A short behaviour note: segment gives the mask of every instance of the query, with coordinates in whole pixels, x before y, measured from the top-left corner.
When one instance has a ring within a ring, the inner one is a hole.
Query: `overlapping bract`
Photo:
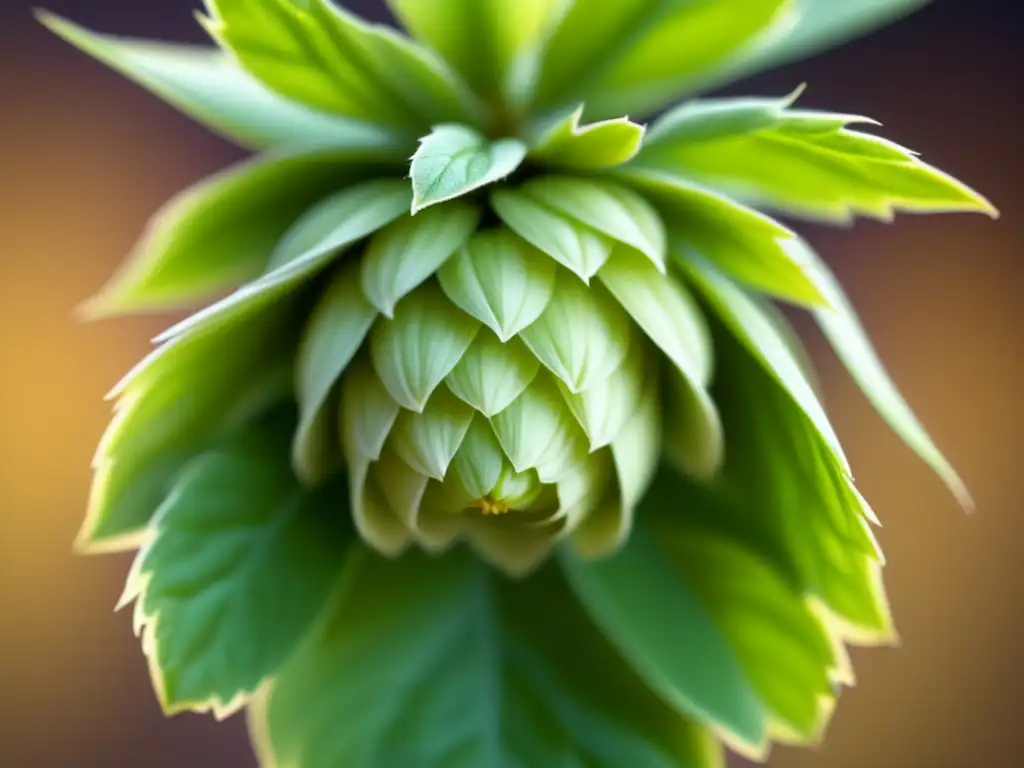
[[[88,551],[141,547],[126,590],[164,708],[230,712],[249,703],[258,754],[268,766],[457,766],[581,763],[603,766],[720,766],[720,741],[759,757],[773,740],[806,743],[820,735],[840,685],[851,682],[843,644],[892,638],[873,521],[814,388],[806,353],[771,298],[809,309],[879,411],[967,505],[966,490],[888,379],[841,289],[806,243],[767,212],[831,221],[905,211],[993,210],[981,197],[902,148],[851,127],[865,119],[795,108],[796,98],[688,100],[647,127],[624,112],[649,112],[707,83],[799,52],[889,18],[915,0],[800,0],[531,0],[513,5],[506,0],[392,0],[396,14],[422,43],[360,19],[326,0],[209,0],[205,24],[221,51],[101,38],[49,15],[43,20],[60,34],[230,139],[266,152],[182,194],[156,218],[127,266],[88,308],[96,315],[163,309],[226,295],[159,336],[159,347],[115,388],[116,415],[97,452],[95,484],[79,544]]]

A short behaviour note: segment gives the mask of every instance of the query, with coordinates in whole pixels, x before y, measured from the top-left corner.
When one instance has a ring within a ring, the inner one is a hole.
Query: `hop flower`
[[[115,388],[116,414],[98,450],[94,488],[80,544],[93,552],[141,547],[121,602],[132,602],[160,699],[168,711],[250,708],[258,753],[265,764],[297,767],[502,765],[705,766],[721,761],[720,741],[760,757],[772,739],[804,743],[818,737],[841,683],[850,682],[841,645],[892,638],[869,511],[817,396],[808,358],[774,300],[809,309],[876,407],[967,504],[966,491],[888,379],[836,281],[808,244],[769,213],[835,222],[861,215],[889,220],[895,211],[993,211],[987,201],[901,147],[853,127],[865,118],[796,108],[800,91],[783,98],[687,99],[646,126],[621,115],[651,113],[714,82],[781,60],[912,3],[856,3],[840,13],[823,1],[391,0],[415,40],[363,21],[325,0],[208,0],[202,22],[220,48],[200,49],[106,38],[46,15],[50,28],[229,138],[258,151],[255,157],[185,192],[155,219],[132,259],[88,309],[103,315],[213,302],[160,336],[156,350]]]

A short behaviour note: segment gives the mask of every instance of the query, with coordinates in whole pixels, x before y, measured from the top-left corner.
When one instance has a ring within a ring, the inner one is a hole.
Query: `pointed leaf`
[[[412,209],[413,213],[429,206],[464,195],[476,189],[504,179],[518,168],[526,156],[526,145],[516,139],[502,139],[492,142],[473,129],[462,125],[447,124],[435,127],[431,133],[422,139],[420,145],[412,159],[411,174],[414,196]]]
[[[405,37],[382,25],[369,24],[327,0],[311,0],[300,5],[288,0],[206,0],[212,18],[203,18],[206,28],[219,44],[236,56],[241,65],[269,87],[291,99],[333,113],[390,126],[418,129],[445,119],[472,120],[478,107],[465,89],[440,61]]]
[[[453,203],[442,208],[436,208],[415,217],[406,217],[384,229],[375,235],[362,257],[362,284],[365,295],[382,314],[391,317],[396,303],[438,270],[454,253],[468,241],[480,218],[480,210],[474,206],[463,203]]]
[[[544,176],[524,184],[521,190],[537,202],[566,215],[607,236],[641,251],[663,272],[665,267],[666,247],[665,226],[656,210],[639,195],[627,188],[614,182],[558,176]]]
[[[631,160],[640,151],[645,132],[644,126],[632,122],[627,118],[618,118],[585,125],[580,124],[585,109],[582,105],[543,133],[529,151],[529,158],[543,165],[582,170],[600,170],[621,165]]]
[[[97,34],[49,12],[39,11],[36,15],[42,23],[66,41],[120,73],[215,132],[248,148],[260,148],[279,145],[337,147],[359,153],[362,157],[401,160],[415,139],[368,123],[342,119],[315,111],[285,99],[268,90],[222,52],[213,48],[121,38]]]
[[[435,389],[458,363],[472,343],[480,328],[479,323],[451,304],[436,285],[428,283],[400,302],[392,320],[378,322],[371,337],[371,354],[375,370],[393,399],[406,409],[420,412]]]
[[[576,274],[586,282],[599,270],[611,253],[614,243],[571,218],[529,197],[520,188],[494,192],[491,197],[492,208],[507,226],[518,235]]]
[[[300,420],[293,442],[293,461],[297,474],[307,482],[315,482],[325,478],[337,467],[340,445],[337,439],[336,420],[327,406],[329,395],[365,340],[378,313],[364,296],[359,286],[359,266],[356,261],[343,266],[333,278],[316,305],[305,327],[298,351],[296,366],[296,394],[300,410]]]
[[[491,417],[503,410],[524,391],[534,379],[540,369],[540,361],[515,337],[504,344],[490,332],[481,331],[456,366],[445,379],[448,388],[459,398],[487,417]]]
[[[334,485],[317,492],[306,491],[292,477],[285,446],[291,419],[278,426],[249,429],[236,439],[192,462],[177,483],[155,522],[155,538],[139,554],[140,595],[136,607],[160,700],[167,712],[212,709],[222,715],[245,703],[249,695],[276,671],[302,639],[334,588],[351,535],[343,514],[344,490]]]
[[[611,297],[595,288],[589,288],[562,273],[557,281],[554,297],[538,320],[521,332],[520,336],[536,357],[575,393],[583,391],[607,378],[622,364],[630,345],[630,321],[626,314]]]
[[[668,146],[681,146],[687,142],[701,142],[714,140],[726,136],[739,136],[776,125],[781,112],[793,104],[803,91],[802,87],[783,98],[730,97],[722,98],[705,98],[688,100],[659,117],[647,131],[642,150],[634,164],[639,166],[644,165],[646,160]]]
[[[555,265],[542,253],[509,231],[502,229],[477,233],[439,272],[440,283],[448,298],[461,309],[484,323],[496,333],[502,342],[506,342],[535,321],[545,309],[551,299],[555,282]]]
[[[422,413],[404,412],[400,415],[393,432],[393,447],[400,458],[413,469],[421,474],[440,481],[444,479],[450,464],[458,451],[473,419],[474,410],[445,388],[440,388],[431,396]]]

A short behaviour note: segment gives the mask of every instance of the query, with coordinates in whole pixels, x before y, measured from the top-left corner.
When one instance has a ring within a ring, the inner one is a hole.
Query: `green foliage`
[[[581,105],[565,117],[559,120],[542,132],[529,153],[529,159],[545,165],[580,170],[600,170],[624,164],[637,155],[644,141],[645,128],[625,118],[618,118],[585,125],[580,124],[585,108]]]

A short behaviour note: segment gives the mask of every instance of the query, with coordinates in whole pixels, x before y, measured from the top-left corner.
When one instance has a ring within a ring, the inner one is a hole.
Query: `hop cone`
[[[135,601],[136,621],[164,709],[229,713],[248,705],[257,752],[265,765],[385,768],[572,765],[621,767],[722,765],[722,742],[758,758],[776,741],[816,741],[849,673],[843,644],[892,640],[872,520],[819,400],[808,360],[777,302],[808,309],[878,410],[967,504],[967,494],[887,377],[839,286],[810,246],[770,214],[834,223],[907,211],[993,211],[985,200],[901,147],[856,128],[865,118],[801,109],[797,98],[694,99],[700,89],[812,50],[895,15],[913,2],[566,0],[390,0],[411,37],[363,21],[325,0],[208,0],[202,23],[218,45],[207,49],[102,37],[49,15],[42,19],[56,32],[221,134],[257,151],[252,158],[186,191],[157,216],[124,270],[88,307],[95,316],[212,303],[158,337],[156,350],[115,388],[116,414],[97,454],[95,484],[80,544],[91,552],[140,547],[122,602]],[[661,112],[650,124],[622,116]]]

